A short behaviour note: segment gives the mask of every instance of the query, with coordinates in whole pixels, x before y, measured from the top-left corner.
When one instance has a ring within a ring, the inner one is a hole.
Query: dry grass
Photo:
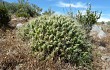
[[[86,68],[84,69],[81,68],[83,67],[76,68],[74,65],[74,68],[71,64],[62,62],[59,60],[56,61],[56,62],[52,60],[44,61],[38,61],[36,56],[33,56],[31,50],[31,49],[28,44],[28,42],[24,42],[20,39],[17,37],[16,33],[16,29],[12,30],[6,30],[6,32],[0,31],[0,33],[3,33],[0,36],[1,36],[0,39],[0,69],[3,70],[86,70]]]

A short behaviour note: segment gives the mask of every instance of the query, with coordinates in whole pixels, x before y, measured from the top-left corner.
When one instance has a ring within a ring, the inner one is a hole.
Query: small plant
[[[29,14],[23,11],[17,11],[16,14],[17,17],[22,17],[29,18],[31,16]]]
[[[71,19],[71,18],[64,16],[56,16],[56,15],[54,16],[44,15],[39,17],[35,20],[37,21],[33,21],[27,25],[26,26],[23,30],[24,31],[25,31],[23,35],[25,37],[26,37],[30,38],[32,43],[31,42],[33,52],[35,52],[41,61],[42,60],[53,59],[53,60],[57,58],[61,58],[60,59],[71,63],[75,65],[82,65],[86,66],[86,64],[90,64],[91,62],[91,46],[87,41],[85,38],[85,36],[82,31],[81,29],[80,31],[78,26],[76,26],[76,22]]]
[[[9,16],[8,11],[5,6],[4,2],[2,3],[0,3],[0,27],[4,27],[7,26],[9,21],[10,21],[10,14]]]
[[[98,19],[100,18],[101,14],[101,13],[96,12],[98,11],[91,11],[91,5],[89,5],[87,9],[85,14],[83,15],[79,10],[78,13],[76,16],[76,18],[82,26],[82,27],[86,32],[86,34],[89,34],[91,29],[92,29],[92,25],[96,24]]]
[[[49,9],[43,13],[41,14],[46,15],[50,15],[50,16],[54,14],[56,12],[50,9],[52,8]]]
[[[18,0],[18,10],[15,12],[18,17],[28,17],[26,18],[30,17],[39,16],[41,11],[43,10],[34,4],[30,5],[32,4],[29,4],[29,2],[24,0]]]

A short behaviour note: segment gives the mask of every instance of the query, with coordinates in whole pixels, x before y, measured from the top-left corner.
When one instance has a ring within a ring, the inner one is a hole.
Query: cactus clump
[[[32,50],[38,55],[39,59],[45,60],[48,59],[52,58],[53,59],[57,58],[57,57],[61,59],[62,60],[73,63],[74,64],[78,65],[82,65],[88,63],[92,62],[91,61],[91,47],[90,45],[85,38],[86,37],[82,31],[83,30],[79,30],[79,26],[76,25],[76,21],[75,21],[70,18],[66,16],[60,16],[54,15],[52,16],[44,15],[39,17],[33,22],[28,24],[26,29],[25,27],[24,30],[25,32],[27,29],[27,33],[25,35],[30,37],[32,42],[31,45],[32,43]]]

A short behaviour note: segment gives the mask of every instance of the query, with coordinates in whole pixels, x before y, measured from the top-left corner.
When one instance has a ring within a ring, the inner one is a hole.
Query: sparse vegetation
[[[12,15],[13,14],[14,14],[18,17],[28,17],[26,18],[32,17],[39,16],[42,10],[42,9],[38,7],[38,6],[34,4],[30,4],[27,0],[18,0],[18,3],[9,3],[5,2],[3,3],[7,5],[5,5],[6,9],[10,12],[8,13]]]
[[[30,17],[39,16],[41,11],[43,10],[41,9],[35,5],[33,3],[32,5],[27,2],[29,1],[22,0],[18,0],[19,4],[18,2],[18,9],[16,13],[17,16],[20,17]]]
[[[46,15],[50,15],[50,16],[54,14],[56,12],[54,11],[50,8],[51,9],[49,9],[43,13],[41,14]]]
[[[88,7],[85,14],[82,14],[79,10],[78,13],[76,16],[76,18],[82,26],[82,27],[86,32],[86,34],[89,34],[91,29],[92,29],[92,26],[97,23],[97,21],[100,17],[101,16],[101,12],[99,13],[96,11],[92,11],[91,9],[91,5],[88,5]]]

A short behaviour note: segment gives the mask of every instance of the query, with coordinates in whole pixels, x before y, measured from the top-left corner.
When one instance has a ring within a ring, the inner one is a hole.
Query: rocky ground
[[[25,42],[20,39],[17,35],[17,31],[16,26],[18,23],[23,23],[28,21],[20,21],[15,19],[10,22],[11,24],[9,25],[13,26],[14,29],[9,29],[11,28],[6,29],[6,31],[0,30],[0,70],[74,70],[72,66],[70,64],[66,64],[59,61],[56,62],[56,63],[50,60],[51,61],[47,61],[39,62],[36,57],[32,55],[31,48],[29,47],[29,43],[25,41]]]
[[[101,39],[98,38],[96,34],[94,39],[93,37],[94,42],[93,40],[94,47],[93,51],[94,57],[94,62],[93,60],[94,66],[96,69],[97,70],[110,70],[110,32],[109,34],[110,30],[108,29],[107,31],[103,31],[106,33],[106,37],[105,37]],[[108,30],[109,30],[109,31],[108,32]]]
[[[20,19],[21,20],[15,19],[13,19],[10,23],[12,24],[10,25],[14,27],[14,29],[6,29],[6,31],[5,32],[1,30],[0,31],[0,70],[83,70],[81,69],[77,69],[73,68],[70,64],[66,64],[59,61],[56,62],[56,63],[50,60],[51,61],[47,61],[39,62],[37,59],[37,58],[32,55],[31,48],[30,49],[29,44],[28,42],[24,42],[20,39],[19,38],[16,33],[17,33],[16,25],[19,23],[26,22],[27,22],[27,20],[23,21]],[[110,36],[108,35],[110,35],[108,32],[107,37],[106,37],[102,39],[94,38],[93,43],[94,44],[93,48],[94,60],[93,58],[94,69],[92,70],[110,70]],[[86,70],[85,68],[84,70]]]

